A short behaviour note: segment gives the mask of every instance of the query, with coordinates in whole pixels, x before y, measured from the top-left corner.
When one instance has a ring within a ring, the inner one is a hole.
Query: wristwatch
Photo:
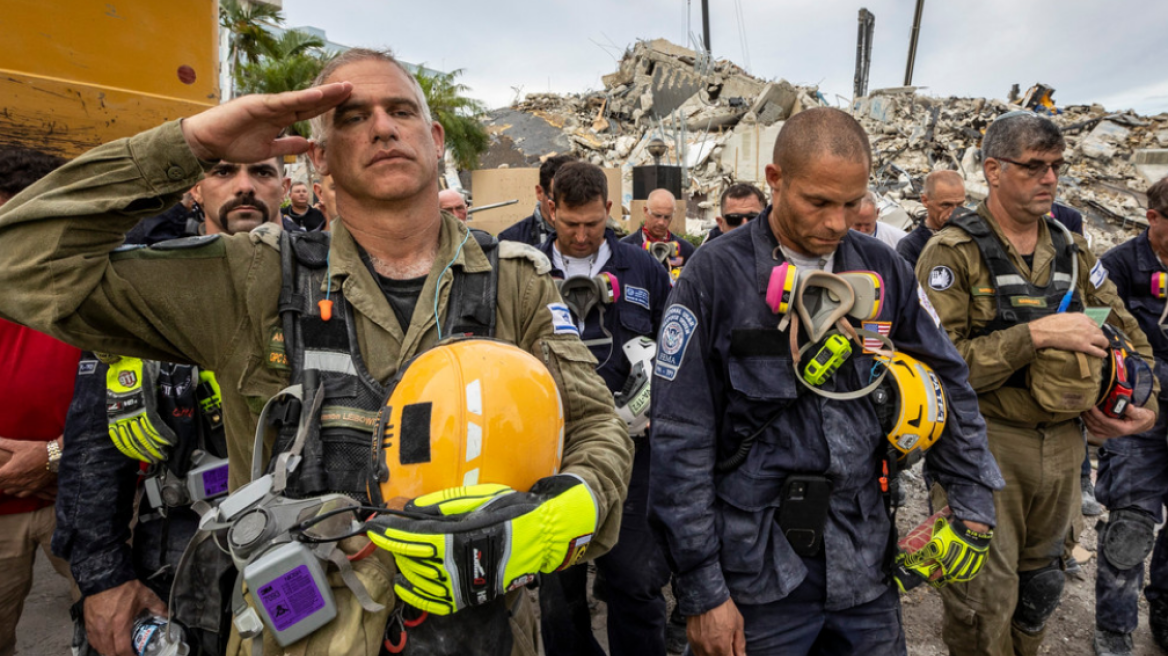
[[[46,443],[46,447],[48,452],[48,459],[46,463],[46,468],[49,472],[56,473],[58,472],[60,460],[62,456],[61,449],[56,440],[51,440]]]

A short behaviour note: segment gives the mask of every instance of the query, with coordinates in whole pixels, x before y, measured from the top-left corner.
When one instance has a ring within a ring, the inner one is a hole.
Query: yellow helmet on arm
[[[895,352],[889,356],[878,355],[876,359],[885,365],[888,374],[872,395],[878,418],[890,444],[898,453],[904,467],[914,463],[941,437],[947,418],[947,405],[940,379],[930,366],[902,352]]]
[[[440,490],[479,484],[498,484],[525,491],[541,479],[559,473],[564,439],[564,416],[559,391],[548,369],[537,358],[513,345],[489,339],[458,339],[441,344],[417,356],[400,371],[378,418],[373,447],[374,464],[381,469],[380,498],[389,505],[400,507],[405,501]]]

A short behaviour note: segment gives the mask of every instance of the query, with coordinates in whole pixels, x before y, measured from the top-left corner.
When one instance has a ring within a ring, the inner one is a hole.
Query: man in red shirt
[[[11,656],[15,651],[15,630],[32,583],[33,567],[37,548],[41,548],[60,574],[72,581],[67,563],[51,555],[49,545],[55,526],[54,503],[57,491],[56,465],[60,456],[65,418],[72,395],[80,356],[79,350],[28,328],[0,319],[0,573],[0,656]],[[0,150],[0,205],[63,163],[63,159],[34,151],[14,148]]]

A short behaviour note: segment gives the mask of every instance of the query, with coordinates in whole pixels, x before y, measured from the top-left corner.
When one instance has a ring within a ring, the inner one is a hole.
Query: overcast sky
[[[602,88],[601,76],[614,71],[622,51],[637,40],[663,37],[680,44],[686,40],[687,4],[691,30],[701,38],[701,0],[584,0],[535,2],[451,0],[428,2],[392,0],[283,0],[287,26],[311,25],[324,29],[332,41],[352,46],[391,47],[402,60],[441,70],[464,69],[463,81],[490,107],[506,106],[520,92],[577,92]],[[926,0],[913,82],[933,95],[1005,98],[1013,82],[1025,89],[1038,81],[1054,87],[1058,105],[1100,103],[1112,110],[1133,108],[1145,115],[1168,111],[1168,0]],[[876,17],[869,89],[902,85],[915,0],[710,0],[713,55],[744,65],[757,77],[818,85],[826,97],[851,96],[855,65],[858,9],[866,6]]]

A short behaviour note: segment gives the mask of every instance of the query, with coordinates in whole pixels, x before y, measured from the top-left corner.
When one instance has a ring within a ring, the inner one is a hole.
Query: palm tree
[[[444,128],[446,142],[459,168],[469,170],[477,167],[479,156],[489,148],[489,138],[481,121],[486,109],[482,102],[463,96],[471,89],[455,80],[465,72],[461,68],[447,73],[429,72],[423,66],[419,66],[415,75],[425,95],[433,116]]]
[[[327,62],[330,56],[323,49],[326,43],[320,38],[299,30],[287,30],[280,37],[260,46],[256,61],[244,63],[237,69],[235,81],[239,95],[254,93],[278,93],[308,88]],[[307,122],[297,122],[290,130],[306,138],[310,134]]]
[[[283,15],[279,9],[269,4],[258,2],[246,2],[241,4],[240,0],[221,0],[219,9],[221,26],[230,33],[230,65],[233,80],[237,75],[242,60],[252,64],[257,61],[262,48],[269,47],[276,41],[266,28],[265,23],[274,25],[283,23]]]

